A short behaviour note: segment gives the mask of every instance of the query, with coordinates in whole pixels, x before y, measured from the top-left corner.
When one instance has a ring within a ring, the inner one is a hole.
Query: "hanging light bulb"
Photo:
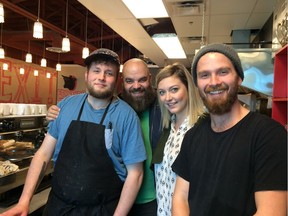
[[[84,47],[82,51],[82,58],[85,59],[89,56],[89,48],[88,47]]]
[[[40,11],[40,0],[38,0],[38,16],[37,20],[34,24],[33,31],[33,37],[36,38],[40,39],[43,38],[43,26],[41,22],[39,21]]]
[[[41,64],[39,64],[43,67],[46,67],[47,65],[47,60],[44,58],[41,59]]]
[[[61,71],[61,65],[62,64],[58,63],[56,65],[56,71]]]
[[[4,59],[5,57],[5,52],[3,48],[1,46],[0,49],[0,59]]]
[[[25,71],[24,68],[20,68],[20,74],[24,75]]]
[[[67,52],[70,51],[70,41],[68,37],[67,31],[68,27],[68,0],[67,0],[66,5],[66,36],[63,38],[62,43],[62,50]]]
[[[34,24],[33,31],[33,37],[38,39],[42,39],[43,37],[43,26],[41,22],[40,23],[38,19]]]
[[[44,43],[43,54],[43,58],[41,59],[40,66],[45,67],[47,66],[47,60],[45,58],[45,41]]]
[[[70,51],[70,41],[67,35],[64,39],[63,37],[62,44],[62,50],[67,52]]]
[[[4,23],[4,8],[2,3],[0,3],[0,23]]]
[[[32,63],[32,54],[31,53],[27,53],[25,59],[26,62],[28,63]]]
[[[34,70],[34,76],[38,76],[38,70]]]
[[[122,37],[121,48],[121,62],[123,62],[123,39]],[[123,64],[120,64],[119,72],[122,73],[123,69]]]
[[[32,63],[32,54],[30,52],[30,41],[29,39],[28,46],[28,53],[26,54],[25,61],[28,63]]]
[[[60,52],[58,52],[58,63],[56,65],[56,71],[61,71],[61,64],[59,63],[60,57]]]
[[[49,78],[50,80],[51,76],[51,75],[48,71],[46,74],[46,78]]]
[[[8,70],[8,64],[7,63],[3,63],[3,67],[2,65],[3,70]]]
[[[82,58],[85,59],[89,56],[89,48],[87,46],[87,34],[88,18],[88,10],[86,10],[86,16],[85,31],[85,46],[82,51]]]
[[[2,35],[3,23],[1,23],[1,31],[0,46],[0,59],[4,59],[5,57],[5,52],[3,47],[2,49]]]

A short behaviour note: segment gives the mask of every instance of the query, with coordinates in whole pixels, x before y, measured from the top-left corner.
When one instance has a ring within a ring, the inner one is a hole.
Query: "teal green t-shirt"
[[[144,174],[143,178],[142,185],[137,196],[135,203],[140,204],[149,202],[155,199],[156,199],[155,182],[154,178],[154,174],[150,167],[151,162],[152,158],[152,151],[149,136],[149,110],[144,111],[139,117],[140,118],[142,131],[144,142],[145,147],[147,155],[147,159],[144,163]]]

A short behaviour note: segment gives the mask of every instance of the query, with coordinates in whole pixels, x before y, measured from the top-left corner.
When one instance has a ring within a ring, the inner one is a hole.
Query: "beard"
[[[200,91],[200,96],[202,99],[204,104],[210,113],[216,115],[221,115],[227,113],[231,111],[233,105],[237,99],[238,97],[238,77],[231,86],[230,90],[228,93],[227,97],[223,98],[224,99],[209,100],[206,95],[210,92],[219,90],[219,91],[223,90],[227,90],[229,89],[228,85],[223,83],[212,88],[211,87],[205,88],[204,93]]]
[[[113,96],[114,91],[111,89],[113,89],[111,86],[111,88],[101,92],[102,91],[96,92],[98,91],[95,91],[93,87],[87,84],[86,86],[87,88],[88,93],[95,98],[100,99],[107,99]]]
[[[138,113],[140,113],[144,111],[154,102],[156,96],[151,86],[150,86],[146,89],[142,88],[138,89],[132,89],[128,92],[125,91],[125,89],[123,90],[122,95],[122,99],[126,102]],[[134,92],[140,92],[144,92],[144,95],[136,98],[130,95]]]

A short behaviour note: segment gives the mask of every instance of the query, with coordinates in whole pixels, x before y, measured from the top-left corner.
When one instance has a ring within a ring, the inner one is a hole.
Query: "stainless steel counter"
[[[0,213],[10,208],[15,205],[19,198],[21,194],[28,170],[29,169],[30,161],[22,161],[18,164],[20,169],[16,172],[2,177],[0,177]],[[32,199],[30,207],[30,211],[32,212],[44,206],[47,200],[50,189],[52,175],[51,177],[51,173],[53,172],[53,162],[51,161],[48,165],[45,175],[35,194]]]
[[[47,201],[49,193],[50,193],[51,188],[50,187],[34,195],[32,199],[30,204],[29,213],[33,213],[34,212],[45,205]],[[11,208],[14,206],[15,206],[15,204],[7,208],[0,207],[0,213],[2,213]]]

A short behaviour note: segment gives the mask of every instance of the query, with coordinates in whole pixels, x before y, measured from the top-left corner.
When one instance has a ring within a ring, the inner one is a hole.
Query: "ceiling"
[[[23,60],[29,49],[33,56],[33,63],[39,64],[43,54],[48,61],[48,66],[53,67],[59,61],[63,64],[76,64],[83,65],[83,60],[81,56],[83,46],[85,46],[86,35],[87,31],[87,45],[91,51],[100,47],[112,49],[118,53],[122,62],[133,57],[140,57],[144,59],[150,64],[162,67],[175,61],[181,61],[185,66],[190,67],[195,51],[200,47],[200,40],[203,32],[204,43],[232,43],[231,34],[233,30],[253,30],[254,33],[261,29],[273,12],[276,4],[276,0],[193,0],[189,1],[179,0],[163,0],[170,18],[162,19],[136,19],[121,0],[109,0],[105,1],[95,0],[68,0],[68,22],[67,31],[71,44],[71,51],[67,53],[61,53],[46,51],[47,47],[60,48],[62,40],[66,33],[66,12],[67,0],[40,0],[40,20],[44,27],[44,39],[36,39],[32,37],[33,23],[37,20],[38,8],[38,0],[1,0],[4,6],[5,14],[5,22],[2,26],[2,46],[4,47],[6,56]],[[168,59],[152,39],[150,35],[161,32],[175,32],[179,37],[187,57],[183,60]],[[203,5],[205,6],[203,23]]]

